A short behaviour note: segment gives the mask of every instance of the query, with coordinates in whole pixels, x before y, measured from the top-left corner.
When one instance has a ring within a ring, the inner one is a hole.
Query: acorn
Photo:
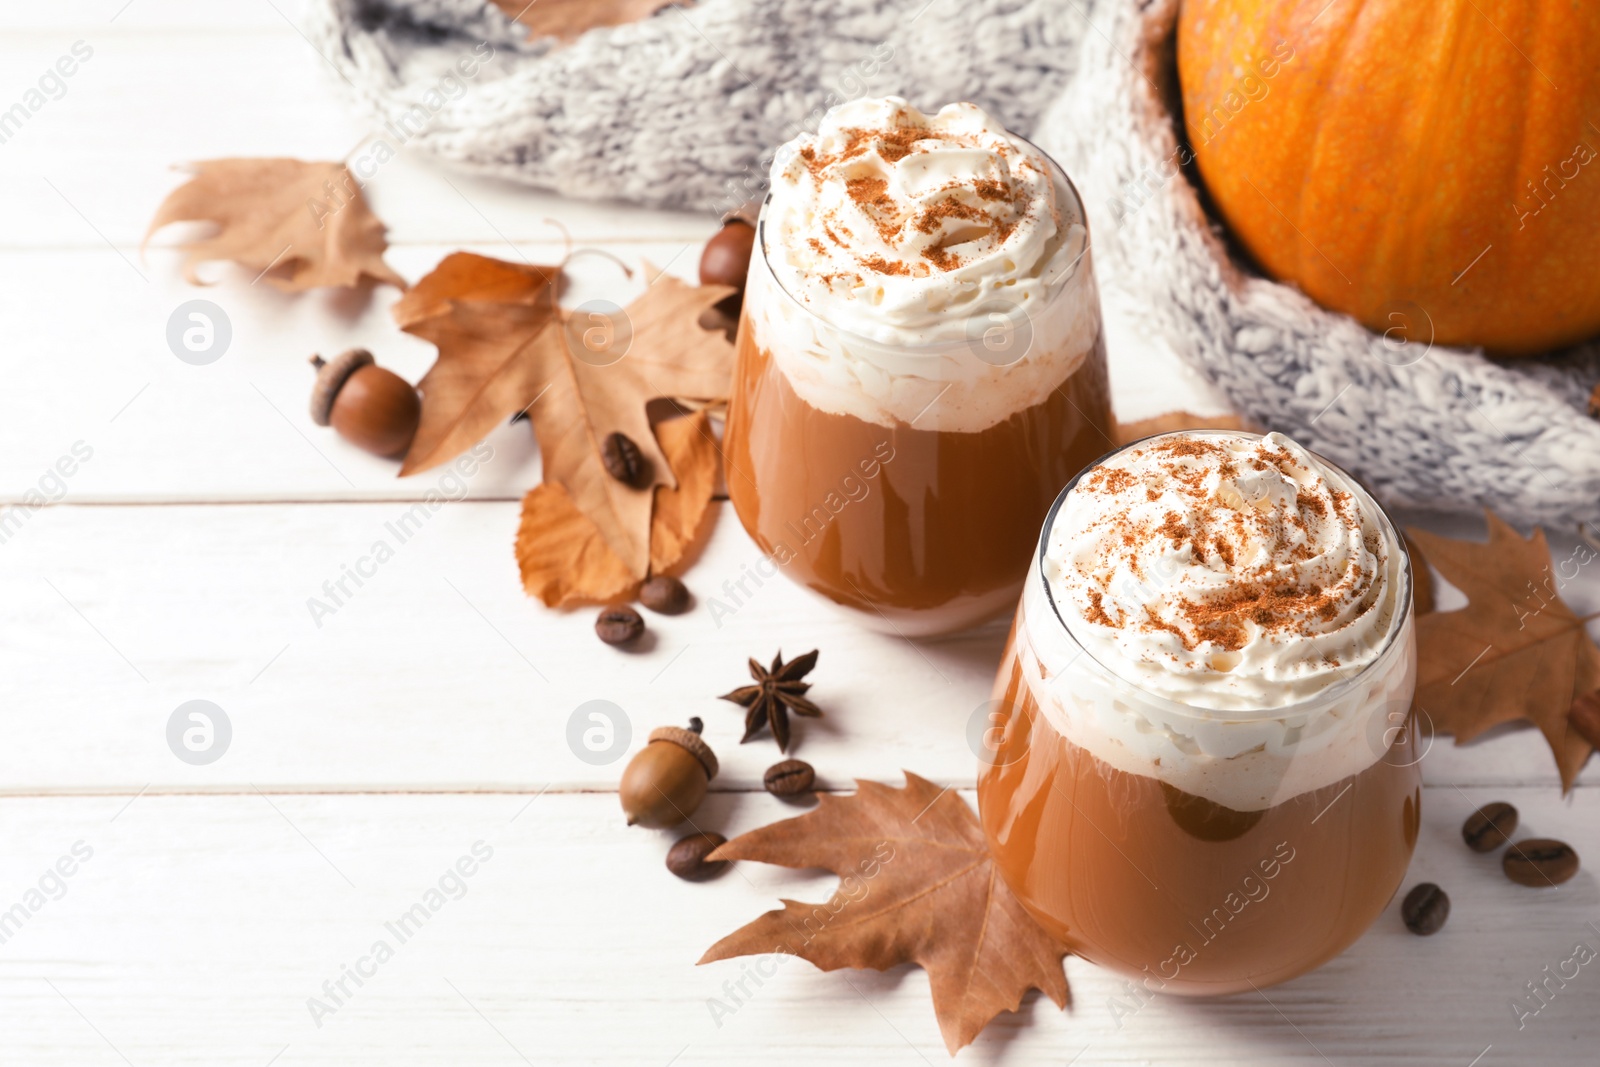
[[[699,277],[702,285],[722,285],[732,287],[742,292],[745,286],[756,235],[754,227],[742,219],[729,218],[722,229],[709,240],[703,250],[699,268]]]
[[[358,348],[345,351],[329,362],[314,354],[310,361],[318,371],[310,402],[311,419],[319,426],[331,425],[343,437],[368,452],[384,457],[396,457],[407,451],[420,421],[421,405],[417,390],[401,377],[377,365],[370,351]]]
[[[700,735],[702,721],[693,717],[688,728],[665,726],[651,732],[648,745],[631,759],[621,778],[619,793],[628,824],[656,828],[675,826],[687,819],[705,798],[709,781],[717,774],[718,764],[715,755]]]

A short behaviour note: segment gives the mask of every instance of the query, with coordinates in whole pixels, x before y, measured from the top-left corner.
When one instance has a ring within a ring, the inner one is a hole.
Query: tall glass
[[[1110,446],[1111,417],[1101,317],[1081,203],[1064,173],[1052,163],[1062,224],[1079,250],[1042,299],[1029,306],[999,298],[962,311],[956,340],[918,346],[885,344],[834,326],[789,294],[773,274],[765,205],[750,268],[737,341],[738,358],[724,438],[727,490],[744,527],[785,574],[876,628],[912,635],[956,631],[991,617],[1013,604],[1026,574],[1033,540],[1058,486]]]
[[[981,821],[1004,878],[1031,914],[1076,954],[1129,977],[1150,991],[1207,996],[1264,987],[1311,970],[1351,945],[1382,912],[1402,881],[1418,835],[1421,797],[1418,743],[1411,708],[1416,672],[1409,561],[1394,527],[1370,496],[1355,488],[1361,507],[1374,516],[1399,580],[1395,615],[1380,653],[1358,671],[1300,702],[1264,710],[1221,711],[1174,702],[1135,686],[1076,641],[1044,575],[1044,558],[1052,524],[1077,482],[1061,493],[1046,522],[996,680],[978,787]]]

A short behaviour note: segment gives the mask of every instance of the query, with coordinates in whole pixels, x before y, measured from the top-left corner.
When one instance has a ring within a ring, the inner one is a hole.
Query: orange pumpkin
[[[1187,132],[1206,188],[1235,237],[1270,275],[1298,286],[1324,307],[1350,314],[1374,330],[1448,345],[1480,345],[1502,354],[1531,354],[1600,335],[1600,2],[1577,0],[1183,0],[1177,50]]]

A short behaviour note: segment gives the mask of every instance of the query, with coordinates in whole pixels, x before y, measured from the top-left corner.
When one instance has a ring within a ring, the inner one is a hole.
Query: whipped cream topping
[[[1386,758],[1401,764],[1407,755],[1393,749],[1411,707],[1416,667],[1405,552],[1374,500],[1349,479],[1280,434],[1179,433],[1130,446],[1086,473],[1062,501],[1024,594],[1018,650],[1026,679],[1046,719],[1069,741],[1115,769],[1159,780],[1237,811],[1257,811],[1338,782]]]
[[[897,97],[854,100],[828,112],[815,135],[802,135],[779,150],[773,166],[769,226],[780,251],[772,267],[787,290],[832,324],[879,340],[922,343],[947,336],[964,309],[1000,292],[1024,302],[1035,298],[1082,249],[1085,237],[1080,224],[1075,232],[1059,212],[1054,168],[1037,148],[1011,135],[977,106],[953,103],[928,116]]]
[[[971,104],[953,104],[927,115],[896,97],[851,101],[828,112],[815,134],[804,134],[777,150],[761,221],[762,256],[753,264],[745,305],[759,345],[773,354],[803,399],[824,410],[886,425],[915,422],[915,428],[977,432],[1045,399],[1086,357],[1100,338],[1100,320],[1081,209],[1064,176],[1042,153]],[[1018,329],[1016,351],[987,352],[982,348],[996,326]]]
[[[1269,708],[1295,703],[1368,666],[1385,647],[1396,613],[1397,585],[1378,518],[1346,478],[1282,436],[1177,434],[1126,449],[1085,474],[1066,498],[1053,526],[1045,557],[1046,572],[1073,635],[1102,662],[1151,692],[1192,706],[1223,709]]]

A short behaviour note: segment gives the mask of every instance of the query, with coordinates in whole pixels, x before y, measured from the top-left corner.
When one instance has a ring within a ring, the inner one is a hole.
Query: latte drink
[[[1109,402],[1100,314],[1082,208],[1066,176],[1045,155],[972,105],[956,104],[927,115],[896,98],[858,100],[830,111],[815,134],[801,136],[778,151],[751,265],[738,340],[738,363],[724,442],[729,495],[746,529],[789,577],[875,626],[909,635],[951,631],[982,621],[1015,603],[1042,519],[1061,484],[1111,447]]]
[[[1379,916],[1404,877],[1421,819],[1419,751],[1410,709],[1416,671],[1409,560],[1394,528],[1374,500],[1346,474],[1282,436],[1200,431],[1157,436],[1124,448],[1085,472],[1062,493],[1045,524],[999,674],[979,791],[981,819],[1005,879],[1037,920],[1081,956],[1127,975],[1146,993],[1219,994],[1266,986],[1305,972],[1343,951]]]

